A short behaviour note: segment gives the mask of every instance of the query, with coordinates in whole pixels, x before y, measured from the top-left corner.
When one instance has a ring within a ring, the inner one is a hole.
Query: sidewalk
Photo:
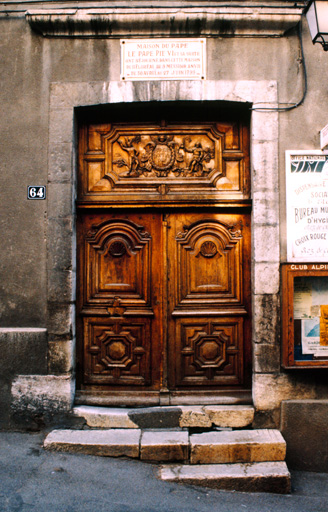
[[[328,512],[328,474],[292,472],[292,482],[293,490],[291,495],[255,494],[228,492],[162,482],[156,478],[157,465],[131,460],[47,452],[42,449],[43,434],[0,432],[0,511],[21,512],[156,512],[229,512],[255,511],[262,512]]]

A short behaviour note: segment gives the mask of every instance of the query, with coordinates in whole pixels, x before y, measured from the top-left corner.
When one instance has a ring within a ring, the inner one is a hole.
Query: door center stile
[[[163,282],[162,307],[163,328],[162,339],[163,346],[162,353],[162,364],[161,387],[161,394],[165,396],[169,392],[168,383],[168,307],[167,309],[168,301],[168,278],[169,280],[168,271],[168,227],[167,214],[163,213],[162,216],[163,244],[163,273],[164,277]]]

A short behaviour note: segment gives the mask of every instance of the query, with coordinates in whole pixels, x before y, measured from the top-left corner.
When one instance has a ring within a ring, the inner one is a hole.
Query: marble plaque
[[[121,40],[121,80],[139,81],[144,80],[204,80],[206,77],[206,39],[202,38],[190,39],[166,38],[168,39],[127,39]]]

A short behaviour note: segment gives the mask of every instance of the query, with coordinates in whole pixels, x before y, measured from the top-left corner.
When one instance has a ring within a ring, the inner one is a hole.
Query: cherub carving
[[[120,167],[127,166],[128,170],[127,176],[138,177],[142,172],[141,170],[140,172],[139,151],[134,147],[133,142],[137,143],[140,142],[140,136],[134,137],[125,137],[123,143],[119,138],[117,141],[122,150],[128,153],[130,162],[128,163],[122,158],[113,162]]]
[[[208,169],[204,168],[203,162],[209,162],[214,156],[214,151],[209,148],[203,148],[201,142],[196,142],[193,147],[188,147],[186,143],[190,144],[191,138],[185,136],[183,146],[184,151],[188,152],[193,154],[192,158],[189,164],[189,172],[193,175],[198,176],[202,176],[208,173]]]

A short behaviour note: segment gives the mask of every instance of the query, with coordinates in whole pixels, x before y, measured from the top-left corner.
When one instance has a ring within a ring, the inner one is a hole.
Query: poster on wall
[[[314,358],[328,358],[328,341],[327,337],[328,331],[328,296],[328,277],[301,276],[294,279],[294,319],[296,331],[300,333],[300,340],[295,340],[300,342],[301,350],[301,355],[313,355]]]
[[[328,155],[318,150],[311,151],[286,151],[286,204],[287,226],[287,262],[328,262]]]

